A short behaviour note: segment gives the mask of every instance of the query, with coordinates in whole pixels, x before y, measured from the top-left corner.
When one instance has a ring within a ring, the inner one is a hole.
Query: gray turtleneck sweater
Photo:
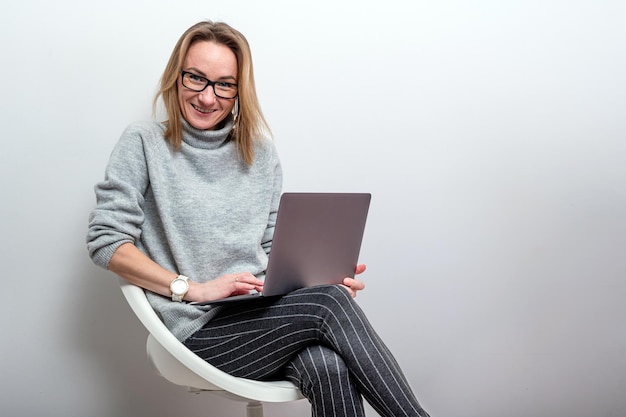
[[[228,273],[249,272],[262,279],[267,265],[282,184],[281,166],[273,143],[266,139],[257,141],[254,164],[248,166],[240,158],[235,144],[227,138],[233,126],[229,118],[222,129],[211,131],[199,131],[185,124],[181,148],[175,151],[163,135],[165,126],[156,122],[134,123],[125,130],[111,155],[103,180],[95,186],[97,204],[90,216],[87,245],[90,256],[97,265],[106,268],[113,254],[120,245],[127,242],[133,243],[149,257],[163,267],[198,282],[204,282]],[[169,298],[147,291],[148,299],[165,324],[179,340],[183,341],[210,320],[216,311],[210,307],[200,307],[174,302]]]

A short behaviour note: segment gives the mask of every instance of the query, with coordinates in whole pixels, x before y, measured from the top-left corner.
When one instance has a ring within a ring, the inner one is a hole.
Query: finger
[[[263,281],[260,280],[250,273],[240,273],[236,274],[232,274],[233,282],[238,283],[242,283],[256,286],[258,285],[262,285]]]
[[[366,269],[366,265],[364,264],[359,264],[356,266],[355,273],[357,275],[363,273]]]
[[[365,283],[359,280],[353,278],[347,277],[343,280],[343,284],[355,290],[361,290],[365,288]]]
[[[338,284],[343,287],[348,291],[349,295],[353,298],[355,298],[357,294],[356,293],[351,287],[344,284]]]
[[[232,282],[233,286],[237,289],[245,289],[247,290],[252,289],[258,284],[251,282],[250,282],[244,277],[236,276]]]

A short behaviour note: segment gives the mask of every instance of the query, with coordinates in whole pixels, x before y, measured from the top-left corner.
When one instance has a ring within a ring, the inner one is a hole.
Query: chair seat
[[[298,400],[303,398],[299,390],[289,381],[256,381],[232,376],[214,367],[196,355],[178,340],[174,336],[165,326],[151,307],[142,288],[135,286],[120,278],[120,286],[125,297],[132,309],[149,333],[147,344],[147,353],[151,364],[155,371],[164,378],[175,384],[187,387],[193,391],[207,391],[239,401],[254,402],[286,402]]]

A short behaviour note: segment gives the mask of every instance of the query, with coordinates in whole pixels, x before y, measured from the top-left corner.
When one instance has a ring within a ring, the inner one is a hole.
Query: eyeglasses
[[[212,81],[205,77],[183,70],[181,71],[182,81],[182,85],[186,88],[196,92],[202,92],[210,85],[213,89],[215,96],[225,99],[233,99],[237,97],[238,93],[238,84],[221,81]]]

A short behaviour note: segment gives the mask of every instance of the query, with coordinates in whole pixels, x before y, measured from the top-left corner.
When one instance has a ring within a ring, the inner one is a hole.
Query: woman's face
[[[189,49],[183,65],[183,71],[193,73],[192,77],[197,76],[203,77],[209,80],[236,84],[238,71],[236,55],[225,45],[207,41],[201,41],[193,44]],[[186,121],[196,129],[207,130],[213,130],[223,121],[232,110],[236,100],[217,97],[214,92],[213,86],[208,86],[202,92],[193,91],[183,85],[181,75],[178,79],[178,99],[182,114]]]

